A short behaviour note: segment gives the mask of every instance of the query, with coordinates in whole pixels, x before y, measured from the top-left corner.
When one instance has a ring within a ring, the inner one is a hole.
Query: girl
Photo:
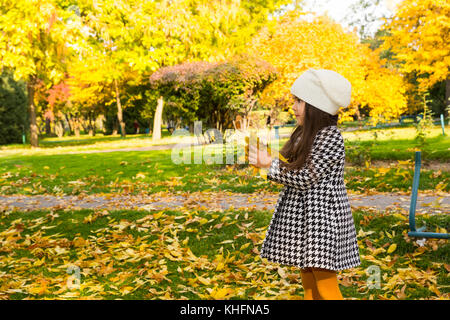
[[[349,81],[334,71],[323,69],[309,69],[296,80],[291,88],[291,93],[295,101],[293,108],[298,124],[287,142],[279,152],[287,159],[288,163],[272,157],[264,150],[258,150],[251,144],[249,150],[249,162],[258,167],[269,168],[266,178],[284,185],[281,191],[259,255],[271,262],[300,267],[305,299],[343,300],[339,289],[336,271],[355,267],[361,264],[354,223],[343,176],[345,161],[345,150],[343,138],[337,124],[339,107],[348,107],[351,96],[351,85]]]

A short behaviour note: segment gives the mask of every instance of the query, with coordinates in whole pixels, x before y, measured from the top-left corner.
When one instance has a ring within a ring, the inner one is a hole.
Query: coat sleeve
[[[273,159],[270,167],[267,173],[267,179],[302,190],[306,190],[321,182],[341,161],[345,161],[345,150],[343,138],[339,130],[333,126],[329,131],[327,127],[316,134],[311,151],[309,165],[305,165],[300,169],[289,170],[284,167],[280,167],[281,160],[277,158]]]

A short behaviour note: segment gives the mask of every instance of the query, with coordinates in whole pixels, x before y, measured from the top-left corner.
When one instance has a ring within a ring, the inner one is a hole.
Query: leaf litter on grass
[[[188,208],[182,206],[175,210],[123,210],[119,211],[97,210],[67,210],[22,212],[18,211],[2,211],[0,223],[0,298],[5,299],[277,299],[302,299],[303,292],[298,268],[270,263],[258,255],[271,215],[269,211],[243,210],[206,211],[192,205]],[[404,214],[355,212],[362,266],[338,272],[343,295],[348,299],[448,299],[449,247],[445,240],[428,240],[421,246],[406,235],[408,225]],[[380,289],[369,289],[367,268],[373,265],[380,267]],[[69,270],[79,270],[79,287],[72,287],[75,273]],[[441,218],[424,216],[425,220]],[[443,223],[440,219],[428,223]]]

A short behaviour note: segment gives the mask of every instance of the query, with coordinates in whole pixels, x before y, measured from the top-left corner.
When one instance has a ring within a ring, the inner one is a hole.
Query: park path
[[[25,211],[43,209],[67,209],[71,210],[90,209],[97,210],[101,209],[114,210],[122,209],[147,210],[176,209],[182,207],[194,210],[207,210],[220,211],[227,210],[232,206],[236,209],[246,210],[250,209],[265,210],[273,210],[278,198],[278,193],[259,192],[247,194],[243,193],[198,191],[200,192],[159,192],[151,194],[139,195],[102,194],[75,196],[36,195],[32,196],[22,195],[0,195],[0,210],[16,209]],[[408,213],[411,200],[409,193],[392,193],[358,194],[347,192],[352,209],[363,208],[370,210],[381,211],[390,210]],[[425,193],[419,194],[417,200],[416,213],[424,213],[437,214],[441,213],[450,214],[450,193],[442,192]]]
[[[62,153],[67,154],[80,154],[99,153],[118,152],[141,151],[164,150],[171,149],[177,146],[178,148],[182,148],[192,146],[201,145],[198,143],[181,143],[177,144],[176,143],[172,144],[168,144],[154,145],[144,147],[122,148],[109,149],[91,150],[70,151],[66,152],[62,152]]]

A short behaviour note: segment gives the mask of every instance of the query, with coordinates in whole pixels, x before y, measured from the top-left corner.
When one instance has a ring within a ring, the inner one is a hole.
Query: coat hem
[[[354,264],[348,266],[343,268],[333,268],[325,267],[322,265],[311,263],[313,264],[304,264],[302,265],[293,263],[281,262],[273,260],[271,260],[265,256],[260,255],[261,259],[265,258],[268,262],[277,264],[283,266],[294,266],[298,268],[318,268],[325,269],[333,271],[339,271],[351,269],[361,265],[361,262]]]

